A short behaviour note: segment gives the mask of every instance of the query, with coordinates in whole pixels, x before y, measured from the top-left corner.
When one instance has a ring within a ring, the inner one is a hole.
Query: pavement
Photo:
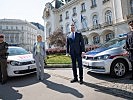
[[[80,85],[78,82],[74,83],[70,83],[70,81],[72,78],[72,69],[70,68],[45,68],[44,71],[45,71],[44,76],[45,74],[45,79],[42,81],[38,81],[36,77],[36,74],[34,74],[18,77],[13,77],[8,80],[8,83],[4,84],[5,85],[0,85],[0,99],[5,100],[98,100],[133,100],[133,81],[129,80],[130,74],[130,72],[126,77],[117,79],[110,77],[110,75],[101,74],[97,74],[88,72],[86,68],[84,68],[84,84]]]

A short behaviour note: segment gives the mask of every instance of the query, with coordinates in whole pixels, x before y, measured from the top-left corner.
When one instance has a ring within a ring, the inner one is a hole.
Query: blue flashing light
[[[126,37],[127,35],[127,33],[122,33],[124,34],[119,34],[119,37]]]

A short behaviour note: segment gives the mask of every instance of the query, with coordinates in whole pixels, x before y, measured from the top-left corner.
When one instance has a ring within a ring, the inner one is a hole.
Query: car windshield
[[[16,47],[18,48],[9,48],[8,50],[9,56],[18,55],[30,54],[29,53],[29,52],[24,49],[20,47]]]
[[[112,47],[118,47],[124,45],[126,41],[126,38],[116,38],[114,39],[109,41],[102,45],[100,46],[103,47],[107,47],[105,48]]]

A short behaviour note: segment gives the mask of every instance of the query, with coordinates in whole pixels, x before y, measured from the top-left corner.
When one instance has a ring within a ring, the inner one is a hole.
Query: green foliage
[[[69,56],[61,55],[48,55],[48,57],[46,61],[47,64],[71,64],[71,60]]]

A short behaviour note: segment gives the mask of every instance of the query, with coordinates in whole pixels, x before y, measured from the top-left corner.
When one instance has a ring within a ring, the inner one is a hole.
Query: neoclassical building
[[[23,20],[15,19],[0,19],[0,30],[5,36],[5,40],[8,44],[16,46],[20,46],[30,51],[32,51],[33,45],[36,40],[36,36],[39,34],[43,36],[44,38],[44,31],[40,29],[36,26],[35,25]]]
[[[70,32],[70,26],[72,22],[75,24],[76,28],[77,31],[82,32],[83,36],[84,34],[85,43],[87,44],[94,45],[98,45],[101,43],[107,42],[108,41],[113,38],[118,36],[118,35],[123,33],[127,33],[129,30],[127,23],[128,19],[132,18],[133,12],[133,0],[64,0],[64,2],[63,2],[60,0],[54,0],[51,2],[46,3],[43,14],[43,17],[45,25],[45,31],[46,37],[50,37],[48,36],[53,33],[57,28],[59,28],[63,29],[64,34],[69,34]]]

